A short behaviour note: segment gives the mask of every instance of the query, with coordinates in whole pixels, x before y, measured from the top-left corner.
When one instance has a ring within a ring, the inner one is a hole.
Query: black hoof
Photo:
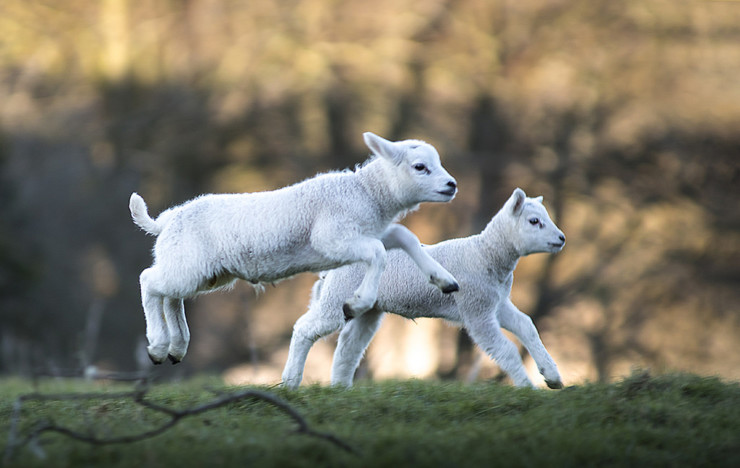
[[[459,291],[459,284],[456,282],[452,283],[454,284],[449,285],[442,289],[443,294],[448,294],[454,292]]]
[[[345,319],[345,321],[348,321],[354,318],[354,312],[350,306],[346,303],[344,304],[343,305],[343,311]]]
[[[168,358],[170,362],[174,365],[180,363],[181,361],[181,360],[174,357],[170,354],[168,354]]]
[[[148,355],[149,358],[154,365],[161,365],[162,363],[162,361],[158,361],[154,359],[151,355]]]
[[[545,380],[546,385],[551,389],[555,389],[558,390],[563,388],[563,385],[561,381],[551,381]]]

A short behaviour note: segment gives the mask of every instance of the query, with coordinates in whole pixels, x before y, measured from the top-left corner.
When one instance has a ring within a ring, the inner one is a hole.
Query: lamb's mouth
[[[450,197],[455,195],[456,191],[456,189],[452,188],[449,189],[444,191],[438,191],[436,192],[442,195],[449,196],[451,196]]]
[[[547,243],[552,247],[557,248],[562,248],[564,246],[564,242],[559,243],[555,243],[549,242],[551,243]]]

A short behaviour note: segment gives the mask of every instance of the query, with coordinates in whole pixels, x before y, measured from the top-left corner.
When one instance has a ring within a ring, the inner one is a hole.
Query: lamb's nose
[[[560,236],[559,234],[559,239],[563,242],[565,242],[565,236],[561,234]]]
[[[456,189],[457,187],[456,182],[453,180],[451,180],[447,182],[447,186],[451,188],[452,189]]]

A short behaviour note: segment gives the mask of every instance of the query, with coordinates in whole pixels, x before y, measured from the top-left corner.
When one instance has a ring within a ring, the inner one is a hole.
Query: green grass
[[[17,450],[9,466],[104,467],[197,466],[553,466],[740,466],[740,385],[684,374],[652,377],[644,373],[638,373],[615,384],[591,384],[554,391],[519,389],[491,383],[472,384],[405,381],[362,383],[350,391],[309,385],[297,391],[271,390],[301,413],[315,430],[332,433],[355,448],[356,454],[348,453],[322,439],[291,433],[296,425],[280,411],[261,402],[241,401],[184,420],[160,436],[132,444],[93,446],[56,434],[46,433],[39,438],[46,458],[41,460],[29,446]],[[24,402],[19,430],[21,435],[29,433],[35,423],[44,418],[103,438],[143,431],[166,419],[127,400],[93,400],[89,401]],[[228,388],[215,381],[199,380],[153,386],[148,397],[152,402],[176,408],[191,407],[214,399],[213,387],[220,392],[236,392],[244,389]],[[33,390],[28,381],[0,379],[0,442],[5,449],[15,398]],[[122,391],[131,387],[100,383],[45,381],[37,388],[40,393]]]

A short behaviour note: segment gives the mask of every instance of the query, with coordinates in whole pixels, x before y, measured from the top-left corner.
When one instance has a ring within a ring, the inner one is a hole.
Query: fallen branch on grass
[[[96,380],[123,382],[137,382],[148,381],[153,377],[151,371],[117,372],[108,372],[99,370],[96,366],[87,366],[82,369],[61,369],[57,368],[32,370],[30,377],[35,386],[37,380],[41,378],[78,378],[91,381]]]
[[[190,408],[179,410],[163,406],[146,399],[147,387],[133,391],[116,393],[29,394],[18,397],[14,405],[7,445],[3,460],[5,464],[10,461],[16,450],[28,445],[40,457],[45,456],[38,443],[40,435],[49,432],[55,432],[79,441],[95,445],[104,445],[134,443],[162,434],[186,417],[193,416],[240,401],[249,400],[261,401],[273,406],[280,410],[297,424],[296,433],[303,434],[325,440],[351,453],[356,453],[352,447],[334,435],[312,429],[304,418],[289,404],[276,396],[266,392],[252,389],[224,395],[207,403]],[[168,416],[169,420],[157,427],[140,433],[116,437],[104,438],[91,433],[84,433],[47,421],[39,421],[27,436],[20,438],[18,429],[23,402],[30,401],[117,400],[128,399],[145,408]]]

